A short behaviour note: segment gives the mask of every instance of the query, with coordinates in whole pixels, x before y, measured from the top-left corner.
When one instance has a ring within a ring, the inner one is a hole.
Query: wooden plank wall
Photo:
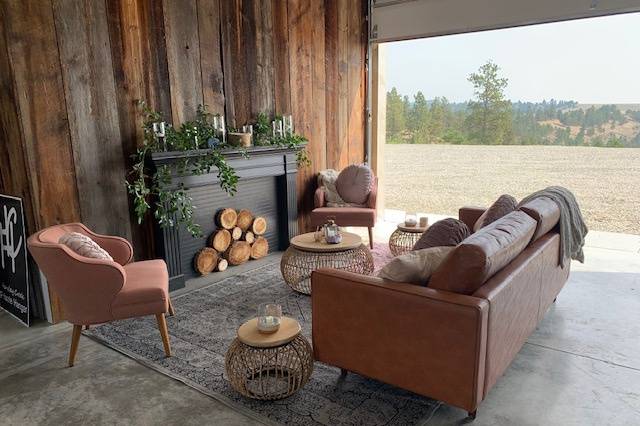
[[[211,111],[224,113],[230,126],[238,127],[253,120],[259,112],[293,114],[296,130],[307,137],[312,166],[300,171],[298,184],[301,229],[308,229],[308,214],[311,209],[317,171],[330,167],[339,169],[353,162],[365,161],[365,104],[366,0],[99,0],[83,2],[72,0],[2,0],[0,8],[0,192],[21,196],[25,201],[29,232],[63,222],[82,221],[97,231],[132,238],[139,258],[153,254],[153,239],[149,228],[135,225],[123,181],[131,156],[142,142],[141,121],[137,100],[143,99],[176,125],[193,118],[197,105],[205,102]]]

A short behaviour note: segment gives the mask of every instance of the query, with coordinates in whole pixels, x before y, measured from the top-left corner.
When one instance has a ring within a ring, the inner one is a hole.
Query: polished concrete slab
[[[623,236],[616,245],[616,234],[600,235],[593,233],[586,249],[587,262],[583,265],[574,263],[570,280],[535,332],[529,339],[513,363],[479,408],[475,425],[640,425],[640,254],[637,249],[640,236]],[[22,327],[6,314],[0,314],[0,424],[16,425],[147,424],[176,424],[247,425],[260,423],[225,405],[82,336],[76,366],[65,368],[71,328],[67,323],[51,326],[41,323],[29,329]],[[466,412],[441,403],[426,425],[467,424]],[[197,280],[190,284],[191,288],[207,285],[207,280]],[[377,235],[382,241],[389,236]]]

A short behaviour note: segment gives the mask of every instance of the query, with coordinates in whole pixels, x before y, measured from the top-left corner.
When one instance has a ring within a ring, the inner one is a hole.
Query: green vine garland
[[[195,237],[202,237],[202,228],[193,220],[194,206],[186,188],[182,183],[175,189],[168,189],[172,183],[172,176],[170,167],[166,165],[160,166],[152,173],[146,166],[145,160],[152,152],[173,151],[184,151],[203,149],[202,155],[182,158],[177,163],[178,174],[188,173],[197,175],[210,173],[212,168],[216,167],[221,189],[233,196],[237,189],[238,177],[224,157],[224,151],[233,147],[220,143],[213,148],[209,148],[209,141],[216,138],[216,129],[211,123],[213,115],[206,111],[206,106],[198,106],[195,120],[185,122],[178,128],[166,124],[164,141],[157,140],[153,128],[153,124],[162,121],[162,114],[149,108],[143,100],[138,103],[142,107],[144,140],[142,145],[133,156],[134,162],[129,173],[126,183],[129,194],[133,197],[135,214],[140,225],[151,210],[160,227],[165,228],[183,224],[188,232]],[[294,134],[277,137],[272,137],[269,117],[265,113],[260,113],[254,126],[254,144],[261,146],[278,146],[296,149],[298,166],[308,166],[310,162],[306,149],[301,144],[308,142],[304,137]],[[244,150],[243,155],[248,158],[248,153]]]

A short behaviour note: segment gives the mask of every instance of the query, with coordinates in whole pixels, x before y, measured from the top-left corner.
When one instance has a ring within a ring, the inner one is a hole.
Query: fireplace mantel
[[[168,189],[176,189],[182,184],[188,189],[187,193],[193,198],[196,213],[195,221],[201,225],[204,233],[203,238],[194,238],[181,226],[170,228],[161,228],[156,225],[156,255],[166,261],[169,271],[171,291],[184,287],[187,279],[195,274],[191,267],[194,251],[206,245],[209,235],[215,227],[213,223],[215,212],[222,208],[248,208],[258,215],[268,216],[270,229],[267,235],[270,245],[270,250],[284,250],[288,245],[290,238],[298,234],[296,177],[297,173],[297,149],[278,147],[253,147],[246,150],[230,150],[223,152],[228,164],[234,168],[239,179],[237,193],[233,196],[228,196],[220,187],[216,168],[212,168],[210,173],[197,175],[191,174],[179,174],[176,165],[181,159],[205,155],[209,150],[201,150],[153,153],[149,159],[154,167],[169,165],[172,171],[172,182]]]

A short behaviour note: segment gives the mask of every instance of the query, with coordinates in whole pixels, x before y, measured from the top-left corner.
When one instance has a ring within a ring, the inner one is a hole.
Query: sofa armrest
[[[472,411],[483,398],[483,392],[488,306],[485,300],[471,296],[455,294],[410,284],[386,281],[379,278],[330,269],[321,269],[312,273],[312,316],[314,359],[345,369]]]
[[[376,208],[377,202],[378,182],[378,178],[376,177],[373,182],[372,185],[367,201],[367,207],[375,210]]]
[[[324,187],[320,186],[315,190],[314,197],[314,208],[318,208],[325,207],[325,194]]]
[[[486,210],[486,208],[480,207],[469,206],[465,206],[459,209],[459,219],[466,224],[471,232],[473,232],[473,228],[475,224],[478,219]]]

